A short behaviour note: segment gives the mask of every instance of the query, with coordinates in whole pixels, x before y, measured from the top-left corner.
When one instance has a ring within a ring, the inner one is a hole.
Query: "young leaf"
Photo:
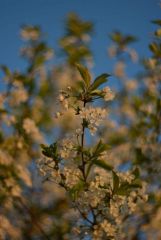
[[[102,143],[102,140],[100,140],[96,146],[94,151],[93,154],[94,156],[98,156],[99,155],[104,151],[108,150],[109,149],[109,145],[107,144]]]
[[[117,43],[120,43],[121,42],[123,37],[121,33],[117,31],[115,32],[114,32],[111,34],[110,35],[111,40]]]
[[[95,90],[94,90],[91,92],[90,93],[91,96],[101,96],[102,98],[103,95],[101,90],[97,89]]]
[[[156,24],[161,26],[161,19],[159,19],[151,21],[153,24]]]
[[[78,90],[83,91],[85,91],[85,86],[84,82],[80,81],[79,80],[76,84],[77,90],[78,92]]]
[[[126,182],[124,182],[124,184],[123,182],[117,190],[116,193],[119,195],[123,195],[124,196],[128,194],[130,190],[130,185]]]
[[[79,64],[76,64],[76,66],[85,83],[88,88],[90,85],[91,77],[89,72],[87,68]]]
[[[138,179],[134,180],[130,185],[128,182],[123,182],[119,187],[116,192],[116,194],[121,195],[126,195],[130,192],[134,190],[132,189],[141,188],[142,186],[141,181]]]
[[[103,74],[102,74],[96,78],[94,82],[92,84],[90,88],[91,92],[92,91],[96,89],[104,83],[107,82],[107,77],[111,76],[110,75],[105,73]]]
[[[2,69],[2,70],[5,74],[6,76],[10,76],[11,74],[11,73],[8,67],[4,65],[0,65],[0,69]]]
[[[136,155],[135,159],[135,163],[138,164],[145,162],[149,162],[149,158],[143,154],[141,148],[137,147],[139,148],[135,148],[135,157]]]
[[[114,168],[108,164],[104,161],[100,160],[94,160],[93,163],[98,166],[108,171],[110,171]]]
[[[139,169],[137,166],[133,171],[132,173],[135,177],[135,179],[139,178],[140,174]]]
[[[142,186],[141,180],[139,179],[135,179],[130,185],[129,187],[132,188],[141,188]]]
[[[114,171],[112,172],[113,176],[113,192],[116,193],[119,187],[119,178],[115,172]]]
[[[44,156],[52,158],[56,160],[57,159],[58,159],[57,147],[57,143],[56,142],[54,143],[49,146],[43,145],[45,144],[41,144],[42,152]]]
[[[152,42],[149,46],[150,50],[153,52],[156,57],[160,57],[161,55],[161,51],[160,47],[156,42]]]
[[[69,192],[70,196],[73,198],[74,201],[76,199],[79,193],[80,191],[81,193],[81,189],[82,191],[85,185],[85,183],[84,182],[80,180],[77,184],[70,189]]]

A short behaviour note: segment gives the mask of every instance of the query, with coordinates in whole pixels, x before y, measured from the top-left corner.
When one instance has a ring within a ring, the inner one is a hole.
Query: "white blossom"
[[[22,29],[20,33],[22,38],[25,40],[36,40],[40,37],[40,33],[38,29],[35,29],[35,28],[31,26],[27,26],[27,27]]]
[[[108,87],[104,87],[106,88],[102,88],[104,89],[102,90],[104,94],[104,100],[107,101],[113,100],[115,95],[114,94],[110,88]]]
[[[62,140],[60,146],[61,144],[60,154],[61,158],[66,159],[73,158],[76,154],[74,147],[74,144],[73,139],[66,138]]]
[[[110,46],[112,47],[108,48],[108,55],[112,58],[116,56],[117,52],[117,48],[114,46]]]
[[[106,220],[105,220],[100,224],[102,229],[106,232],[107,236],[114,236],[116,231],[116,227],[110,223]]]
[[[101,122],[104,120],[107,115],[107,110],[105,109],[99,108],[101,107],[93,108],[94,107],[90,107],[88,108],[82,108],[80,112],[80,117],[81,119],[85,119],[87,121],[88,125],[88,127],[92,135],[95,134],[96,131]]]
[[[120,61],[120,62],[117,63],[114,70],[114,73],[116,77],[121,78],[125,77],[125,64],[124,63]]]
[[[29,97],[27,92],[22,83],[18,81],[14,81],[13,85],[14,87],[11,93],[9,101],[12,106],[16,106],[19,105],[19,104],[24,102],[27,101],[28,97]]]
[[[67,186],[67,187],[71,188],[77,184],[78,182],[79,184],[80,179],[82,176],[82,175],[79,169],[77,169],[70,167],[64,167],[62,174],[63,173],[65,177],[65,182]]]
[[[67,110],[69,106],[69,104],[67,98],[64,98],[66,97],[62,94],[61,93],[58,97],[58,101],[59,100],[61,104],[64,108],[65,109]]]
[[[42,142],[43,141],[43,137],[36,125],[34,121],[33,120],[29,118],[25,118],[23,122],[23,129],[25,130],[26,134],[30,135],[33,139],[39,142]]]
[[[6,151],[0,150],[0,164],[3,165],[8,165],[12,163],[13,161],[13,159]]]

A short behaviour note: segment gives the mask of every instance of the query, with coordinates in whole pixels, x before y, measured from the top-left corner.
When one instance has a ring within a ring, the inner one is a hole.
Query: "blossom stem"
[[[90,207],[93,217],[93,225],[96,225],[97,221],[96,219],[96,215],[95,215],[93,207],[90,205]]]
[[[82,164],[81,169],[83,176],[85,183],[86,181],[85,167],[86,163],[84,159],[84,152],[83,151],[84,147],[84,143],[85,131],[84,120],[83,120],[82,124],[82,128],[81,143],[81,150],[82,148],[81,154]],[[84,100],[83,108],[84,106],[85,108],[86,103]]]
[[[92,225],[93,225],[93,222],[85,216],[85,215],[80,209],[77,205],[76,207],[83,218]]]
[[[46,240],[50,240],[49,236],[47,235],[37,220],[36,216],[35,216],[31,210],[24,202],[24,201],[21,200],[21,198],[17,198],[17,199],[23,208],[27,211],[31,218],[33,226],[35,225],[35,226]]]

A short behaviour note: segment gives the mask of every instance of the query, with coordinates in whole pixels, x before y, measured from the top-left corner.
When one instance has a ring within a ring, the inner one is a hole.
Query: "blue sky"
[[[83,19],[92,21],[95,25],[95,30],[91,46],[94,52],[95,60],[95,66],[94,71],[97,75],[102,72],[110,71],[112,67],[112,62],[107,60],[107,53],[106,49],[110,42],[108,35],[111,31],[119,29],[124,33],[134,34],[139,38],[139,42],[135,43],[134,45],[140,54],[145,56],[149,54],[147,46],[154,28],[153,24],[150,23],[150,20],[156,19],[161,17],[161,9],[159,6],[161,0],[0,0],[0,27],[1,31],[0,38],[0,64],[6,64],[12,69],[18,69],[20,70],[24,68],[24,61],[19,56],[19,49],[22,43],[19,37],[19,29],[22,24],[37,24],[42,26],[43,31],[47,33],[48,37],[48,42],[53,48],[57,48],[57,44],[59,37],[63,35],[64,31],[64,19],[69,12],[73,11],[79,14]]]

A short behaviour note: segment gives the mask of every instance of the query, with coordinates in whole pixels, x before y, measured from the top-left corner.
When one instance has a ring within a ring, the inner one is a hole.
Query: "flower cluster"
[[[27,92],[24,87],[22,83],[18,81],[14,81],[13,84],[13,88],[10,98],[10,104],[14,106],[20,105],[19,104],[27,101],[28,97],[29,97]]]
[[[31,138],[32,138],[36,141],[41,142],[43,141],[43,137],[39,130],[36,126],[35,122],[31,119],[29,118],[25,118],[23,122],[23,128],[25,131],[27,135],[31,136]]]
[[[115,96],[109,87],[105,87],[103,90],[97,89],[105,80],[106,75],[102,75],[92,83],[90,81],[90,75],[87,69],[79,65],[78,68],[84,81],[84,88],[80,83],[80,89],[77,89],[78,93],[70,88],[70,91],[60,91],[59,100],[65,111],[72,108],[74,113],[72,117],[79,118],[80,127],[76,129],[74,134],[67,138],[62,139],[49,146],[42,145],[42,147],[45,158],[41,158],[38,164],[40,171],[44,178],[53,181],[65,189],[70,197],[75,210],[80,214],[81,221],[77,221],[74,232],[79,236],[83,236],[83,240],[88,235],[94,239],[117,239],[123,230],[120,223],[134,212],[139,204],[147,200],[147,196],[144,188],[139,181],[138,176],[138,170],[134,169],[124,172],[120,172],[111,165],[109,165],[108,158],[108,150],[109,146],[100,140],[94,147],[88,147],[85,145],[86,129],[90,130],[92,136],[99,126],[106,117],[108,112],[105,108],[97,107],[90,105],[96,98],[102,98],[106,101],[112,100]]]
[[[22,38],[25,40],[33,40],[33,41],[37,40],[40,36],[40,32],[39,28],[35,26],[36,27],[30,26],[26,26],[26,27],[22,29],[20,33]]]
[[[74,141],[73,139],[66,138],[62,140],[60,144],[60,154],[61,158],[66,159],[70,159],[74,158],[76,154],[75,152],[75,148]]]
[[[107,115],[107,110],[105,109],[103,109],[99,107],[95,108],[91,107],[87,108],[82,108],[80,112],[80,118],[85,120],[90,131],[93,136],[97,130],[97,129],[100,124],[105,118]]]
[[[114,237],[116,233],[116,227],[108,222],[109,221],[105,220],[103,222],[98,225],[96,225],[94,226],[93,237],[94,240],[98,240],[102,239],[109,238],[112,240],[112,239],[114,240],[115,239]]]
[[[106,101],[108,101],[113,100],[115,95],[114,94],[110,88],[109,87],[105,87],[104,89],[103,87],[104,99]]]
[[[8,232],[11,237],[12,235],[12,239],[16,240],[17,239],[21,237],[21,234],[19,229],[18,228],[18,227],[13,226],[11,222],[4,216],[1,215],[0,218],[1,227],[0,228],[0,237],[1,239],[5,239],[6,237],[6,232]]]

